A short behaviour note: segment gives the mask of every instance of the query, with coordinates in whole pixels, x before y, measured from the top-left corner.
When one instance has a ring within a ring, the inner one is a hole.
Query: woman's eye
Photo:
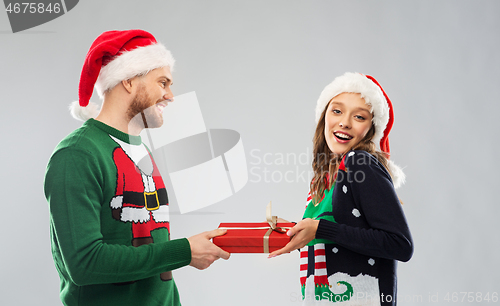
[[[362,116],[358,115],[354,116],[359,120],[364,120],[366,119]]]
[[[335,114],[340,114],[341,112],[341,111],[337,109],[333,109],[332,112]]]

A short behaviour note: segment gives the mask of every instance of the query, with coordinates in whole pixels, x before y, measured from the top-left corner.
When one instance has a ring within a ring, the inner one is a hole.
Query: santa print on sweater
[[[166,228],[170,234],[169,221],[169,213],[168,198],[165,186],[157,167],[149,152],[144,145],[136,146],[128,144],[110,135],[111,138],[120,145],[113,152],[113,160],[117,169],[117,177],[116,192],[110,203],[112,211],[113,218],[122,222],[130,222],[132,227],[132,245],[137,247],[146,244],[153,243],[152,231],[162,228]],[[165,272],[160,275],[162,280],[172,280],[171,272]],[[146,165],[141,168],[137,165],[142,156],[146,156]]]
[[[395,305],[396,295],[396,260],[408,261],[413,249],[411,236],[398,198],[395,193],[389,173],[372,155],[362,151],[350,151],[344,158],[340,164],[335,183],[330,190],[326,190],[321,201],[314,206],[310,193],[308,197],[304,218],[320,219],[320,223],[315,239],[300,251],[300,279],[304,304],[314,304],[319,301],[337,303],[341,305]]]

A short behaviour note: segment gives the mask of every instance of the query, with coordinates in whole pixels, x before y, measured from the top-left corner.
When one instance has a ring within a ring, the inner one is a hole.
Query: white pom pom
[[[388,166],[392,176],[394,186],[396,189],[402,186],[405,182],[406,176],[403,171],[400,167],[390,160],[388,160]]]
[[[99,105],[95,103],[91,102],[85,107],[80,106],[78,101],[75,101],[71,103],[69,107],[71,114],[74,118],[78,120],[85,121],[91,118],[96,118],[100,111],[99,106]]]

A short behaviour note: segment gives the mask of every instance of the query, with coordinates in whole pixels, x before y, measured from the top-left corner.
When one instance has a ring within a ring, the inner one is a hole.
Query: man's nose
[[[170,88],[169,88],[163,97],[165,100],[169,100],[171,102],[175,101],[174,100],[174,96]]]

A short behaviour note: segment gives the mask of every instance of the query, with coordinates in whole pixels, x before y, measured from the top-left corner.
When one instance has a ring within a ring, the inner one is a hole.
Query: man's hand
[[[198,269],[202,270],[207,268],[215,261],[220,258],[227,260],[230,256],[229,252],[224,251],[210,241],[211,238],[223,235],[226,233],[226,230],[218,229],[206,232],[187,238],[190,244],[191,250],[191,260],[190,265]]]
[[[290,242],[283,248],[273,252],[267,257],[270,258],[275,257],[284,253],[288,253],[296,249],[300,249],[306,245],[315,238],[317,228],[319,224],[319,220],[315,220],[307,218],[297,223],[294,227],[288,230],[286,234],[292,238]]]

